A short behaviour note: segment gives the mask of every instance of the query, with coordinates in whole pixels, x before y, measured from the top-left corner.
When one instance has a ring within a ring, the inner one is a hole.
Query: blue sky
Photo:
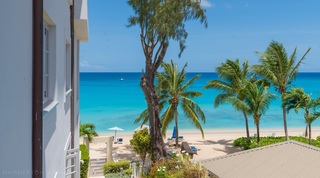
[[[179,50],[179,45],[175,42],[171,42],[165,58],[166,62],[172,59],[181,66],[188,62],[188,66],[187,71],[194,72],[214,72],[216,67],[227,59],[248,59],[250,65],[257,64],[259,57],[256,52],[264,52],[269,43],[273,40],[283,43],[289,55],[297,47],[298,51],[297,55],[298,59],[304,54],[308,47],[312,48],[299,70],[301,72],[320,72],[320,0],[314,0],[216,0],[202,0],[202,4],[206,11],[209,26],[206,30],[204,26],[197,21],[190,21],[186,23],[186,28],[189,34],[187,39],[186,48],[181,58],[178,58]],[[80,61],[80,71],[85,72],[140,72],[144,67],[144,63],[145,59],[141,48],[138,27],[127,28],[128,18],[133,12],[126,0],[88,0],[89,26],[89,42],[81,44]]]

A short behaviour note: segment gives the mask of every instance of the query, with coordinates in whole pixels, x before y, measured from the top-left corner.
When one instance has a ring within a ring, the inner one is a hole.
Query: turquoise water
[[[132,124],[136,117],[147,107],[142,90],[139,85],[141,73],[80,73],[80,93],[81,101],[80,106],[81,122],[84,123],[90,122],[96,124],[96,131],[100,133],[109,133],[107,129],[116,125],[124,129],[125,132],[131,132],[140,125],[138,124]],[[204,129],[222,129],[245,128],[244,119],[242,113],[234,110],[232,106],[225,104],[217,108],[213,108],[213,98],[220,93],[216,90],[204,90],[203,88],[209,80],[218,79],[217,74],[213,73],[202,73],[200,78],[193,84],[192,89],[202,92],[203,96],[195,100],[206,114],[206,123],[202,125]],[[303,87],[306,93],[312,93],[312,97],[320,97],[320,73],[300,73],[293,83],[294,87]],[[282,112],[280,99],[276,99],[270,106],[268,111],[261,118],[261,128],[283,128]],[[298,115],[292,110],[288,116],[288,127],[305,127],[302,109]],[[180,111],[179,120],[179,129],[189,130],[194,128],[184,116],[182,111]],[[249,119],[250,128],[255,128],[254,123],[252,118]],[[313,123],[313,126],[319,126],[320,122],[318,120]],[[191,77],[199,73],[189,73],[187,77]],[[274,89],[270,89],[271,92],[276,93]],[[168,128],[173,128],[173,124],[172,126]],[[120,80],[122,78],[125,80]]]

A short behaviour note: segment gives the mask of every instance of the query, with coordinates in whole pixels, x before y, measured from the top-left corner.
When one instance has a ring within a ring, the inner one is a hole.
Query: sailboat
[[[119,79],[122,81],[126,80],[122,77]]]

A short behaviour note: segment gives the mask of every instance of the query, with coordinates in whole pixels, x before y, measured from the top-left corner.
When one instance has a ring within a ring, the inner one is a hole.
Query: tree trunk
[[[165,147],[161,132],[161,124],[159,116],[159,98],[155,90],[154,85],[154,75],[156,71],[150,70],[150,67],[148,71],[148,68],[146,74],[142,76],[140,84],[145,95],[148,107],[148,110],[150,117],[149,121],[150,127],[151,144],[152,150],[153,161],[158,161],[161,157],[165,157],[166,155]]]
[[[249,128],[248,124],[248,120],[246,112],[243,111],[243,114],[245,118],[246,129],[247,141],[249,145],[251,143],[250,139]]]
[[[286,113],[286,109],[284,105],[282,108],[283,108],[283,117],[284,125],[284,129],[286,140],[287,142],[289,139],[287,127]]]
[[[260,136],[259,127],[259,123],[256,123],[257,131],[257,143],[261,142],[260,141]]]
[[[310,123],[308,124],[309,130],[309,143],[311,146],[311,124]]]
[[[174,119],[175,119],[176,133],[176,141],[175,148],[178,148],[178,137],[179,139],[178,130],[178,114],[176,108],[175,110]]]
[[[308,123],[306,126],[305,133],[305,137],[309,136],[308,135]]]

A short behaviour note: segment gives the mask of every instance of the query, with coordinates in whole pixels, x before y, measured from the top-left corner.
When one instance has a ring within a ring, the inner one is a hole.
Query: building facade
[[[0,177],[79,177],[79,124],[80,120],[79,109],[79,59],[80,43],[88,40],[88,23],[87,0],[10,0],[0,2],[0,21],[1,25],[0,32],[1,36],[0,45],[0,129],[2,136],[0,150]]]

